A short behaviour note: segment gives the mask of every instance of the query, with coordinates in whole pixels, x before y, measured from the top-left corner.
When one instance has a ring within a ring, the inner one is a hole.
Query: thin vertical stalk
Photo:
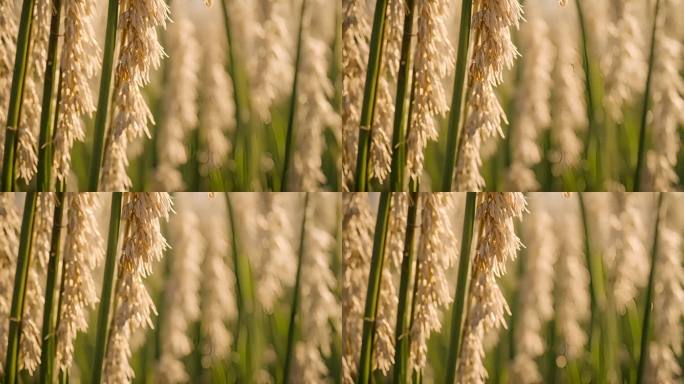
[[[306,7],[306,0],[302,0],[298,30],[294,72],[289,110],[284,157],[282,174],[280,182],[280,191],[283,192],[287,191],[287,181],[289,166],[292,154],[292,148],[295,132],[295,126],[296,108],[298,96],[298,85],[300,73],[304,19]]]
[[[396,103],[394,117],[394,125],[392,139],[392,154],[390,180],[390,191],[400,191],[404,190],[405,174],[406,136],[407,123],[409,118],[407,111],[409,108],[409,99],[406,97],[410,87],[411,79],[412,58],[411,51],[416,0],[407,0],[404,19],[402,44],[396,96]]]
[[[117,264],[117,253],[121,219],[122,197],[122,192],[113,192],[112,197],[108,238],[105,266],[102,291],[98,319],[98,324],[95,350],[91,383],[97,384],[101,383],[102,368],[109,336],[110,314],[112,312],[113,300],[113,289],[115,284]]]
[[[459,44],[457,56],[455,77],[448,131],[446,158],[442,183],[442,191],[447,192],[451,191],[452,187],[453,174],[457,158],[457,150],[459,133],[461,129],[461,119],[466,80],[466,70],[468,55],[472,7],[472,0],[462,0],[461,16],[459,34]]]
[[[32,254],[31,250],[36,207],[37,203],[37,192],[29,192],[26,196],[25,200],[16,270],[9,324],[8,340],[6,362],[4,372],[5,376],[4,380],[5,384],[15,384],[18,380],[19,350],[21,331],[21,325],[24,309],[24,302],[29,269]]]
[[[385,257],[385,248],[391,202],[391,194],[388,192],[381,192],[380,201],[374,235],[374,239],[368,286],[365,305],[361,351],[359,365],[359,383],[363,384],[371,382],[373,340],[375,332],[375,319],[377,311],[382,274],[382,270]]]
[[[478,193],[474,192],[468,192],[466,198],[466,204],[464,216],[461,247],[459,263],[457,285],[455,295],[455,299],[452,311],[451,328],[451,332],[447,364],[446,383],[450,384],[454,382],[461,342],[462,330],[465,321],[464,316],[464,309],[466,300],[470,266],[470,254],[475,222],[476,198]]]
[[[97,109],[95,119],[95,131],[93,151],[92,155],[88,190],[93,192],[98,191],[99,185],[100,173],[104,158],[104,147],[107,128],[107,121],[110,104],[114,57],[116,49],[117,28],[119,13],[119,0],[109,0],[105,42],[104,47],[102,72],[101,76]]]
[[[408,304],[410,283],[413,272],[417,212],[419,204],[419,194],[413,191],[410,195],[406,227],[401,270],[399,296],[397,315],[397,320],[395,334],[395,359],[393,383],[398,384],[403,384],[408,382],[408,365],[410,341],[409,336],[410,313]]]
[[[376,101],[377,86],[380,75],[381,61],[385,29],[386,15],[388,0],[377,0],[376,5],[369,49],[369,56],[364,91],[364,95],[360,120],[360,127],[355,179],[355,190],[359,192],[363,192],[367,191],[368,185],[368,161],[371,143],[372,125],[373,118]]]
[[[283,383],[288,384],[290,381],[290,375],[294,351],[295,338],[297,331],[296,324],[300,298],[301,275],[302,269],[305,245],[307,211],[309,200],[309,194],[306,192],[304,201],[303,216],[300,232],[299,243],[298,260],[295,285],[293,295],[292,304],[288,329],[287,344],[283,374]]]
[[[62,0],[53,0],[49,39],[44,79],[40,123],[39,144],[38,148],[37,185],[37,191],[51,191],[52,150],[53,152],[52,127],[52,123],[55,116],[55,111],[57,104],[52,102],[58,82],[59,56],[58,52],[61,22],[62,4]]]
[[[254,296],[252,288],[251,275],[251,269],[248,260],[239,249],[240,245],[238,237],[238,222],[235,217],[234,208],[230,197],[230,193],[225,193],[231,231],[232,251],[238,301],[239,318],[238,323],[239,328],[245,327],[245,333],[240,329],[239,333],[245,336],[241,339],[245,342],[245,349],[246,357],[241,360],[245,363],[242,374],[244,382],[251,382],[254,371],[254,341],[256,334],[254,326],[255,309],[253,300]]]
[[[646,370],[646,365],[648,358],[648,346],[650,335],[650,320],[652,308],[652,304],[656,271],[659,235],[659,228],[661,217],[661,211],[663,198],[663,194],[659,192],[657,207],[654,235],[651,251],[651,265],[645,303],[640,346],[640,352],[637,377],[637,384],[642,384],[646,378],[645,376]]]
[[[45,383],[53,383],[56,352],[56,325],[58,317],[58,308],[55,304],[56,299],[55,294],[59,291],[58,284],[59,267],[61,256],[61,238],[62,224],[65,201],[65,194],[61,192],[57,194],[54,212],[51,239],[50,255],[48,265],[47,278],[45,292],[45,298],[42,329],[42,336],[43,346],[41,352],[40,382]]]
[[[655,8],[655,12],[652,29],[649,54],[649,63],[646,81],[640,125],[639,139],[637,157],[637,163],[635,171],[632,190],[637,193],[640,189],[640,183],[641,177],[645,154],[646,128],[651,91],[653,70],[655,58],[656,35],[657,31],[658,18],[660,7],[660,0],[656,0]]]
[[[8,112],[7,115],[5,145],[4,149],[2,171],[2,183],[1,187],[2,191],[14,191],[14,167],[17,137],[17,130],[19,123],[23,98],[23,92],[28,64],[30,47],[30,38],[32,27],[35,0],[24,0],[22,7],[21,16],[17,40],[17,45]]]

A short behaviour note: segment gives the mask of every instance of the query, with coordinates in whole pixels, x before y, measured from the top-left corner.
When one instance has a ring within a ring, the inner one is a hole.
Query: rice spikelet
[[[131,187],[131,181],[125,171],[128,164],[127,151],[128,145],[144,135],[150,137],[148,123],[154,124],[153,116],[147,105],[141,89],[150,82],[151,71],[159,67],[164,54],[163,48],[158,41],[156,27],[166,27],[169,10],[164,0],[121,0],[120,7],[119,27],[121,38],[118,62],[115,70],[113,96],[112,123],[109,129],[101,179],[101,189],[105,191],[125,191]]]
[[[64,21],[64,38],[61,50],[60,78],[61,86],[58,119],[54,134],[54,172],[56,179],[60,182],[65,181],[70,169],[71,150],[75,141],[85,141],[85,127],[82,119],[84,115],[90,115],[96,110],[90,85],[91,81],[98,72],[100,63],[100,52],[93,25],[96,15],[96,2],[92,0],[66,0],[63,5]]]
[[[454,234],[451,229],[448,213],[449,207],[452,203],[452,196],[447,193],[422,193],[421,231],[416,258],[416,275],[415,316],[410,330],[411,334],[410,356],[409,361],[411,366],[420,371],[425,367],[427,360],[427,342],[432,332],[441,330],[441,311],[452,301],[446,278],[446,271],[457,259]]]
[[[7,108],[9,105],[11,87],[16,49],[17,24],[15,18],[14,1],[8,0],[2,0],[0,3],[0,153],[4,153],[4,149],[5,135],[7,127]],[[0,159],[0,167],[2,164],[2,159]]]
[[[469,83],[467,114],[464,124],[461,153],[457,162],[454,187],[460,191],[480,191],[485,185],[479,169],[481,165],[480,150],[483,142],[497,135],[503,138],[502,122],[507,122],[505,113],[497,98],[494,88],[502,83],[504,69],[511,67],[518,53],[511,39],[510,27],[518,27],[522,14],[522,9],[518,0],[478,0],[473,3],[472,33],[475,37],[468,79]]]
[[[135,330],[153,327],[152,316],[156,311],[154,304],[144,284],[144,279],[152,273],[153,264],[161,259],[165,250],[168,246],[161,232],[160,219],[167,220],[172,209],[172,200],[168,193],[126,193],[121,217],[126,221],[127,229],[123,235],[122,248],[118,269],[117,287],[115,292],[116,306],[112,314],[108,344],[104,364],[103,378],[105,383],[131,383],[135,375],[129,360],[132,354],[131,337]]]
[[[68,193],[65,202],[67,215],[66,234],[64,240],[62,279],[63,283],[60,301],[60,319],[56,330],[57,338],[56,347],[57,365],[58,369],[66,371],[70,369],[74,355],[74,345],[78,332],[84,332],[88,329],[89,310],[93,309],[99,300],[94,279],[94,271],[102,262],[104,258],[104,247],[102,238],[99,232],[96,211],[98,204],[98,195],[94,193]]]
[[[14,193],[0,193],[0,346],[6,346],[8,342],[9,320],[15,275],[20,231],[21,219],[15,207],[14,197]],[[0,347],[0,361],[4,361],[6,357],[7,347]],[[4,364],[0,364],[0,374],[2,374],[4,369]]]
[[[352,384],[356,376],[362,336],[365,297],[366,293],[371,256],[373,229],[373,220],[367,194],[363,193],[343,193],[344,209],[342,239],[343,261],[342,316],[343,325],[342,340],[342,367],[343,383]]]
[[[514,230],[514,218],[520,219],[526,210],[526,202],[523,193],[485,193],[480,198],[476,214],[479,225],[479,237],[472,264],[467,316],[465,322],[463,341],[461,347],[458,371],[461,383],[485,383],[488,375],[484,365],[484,336],[494,333],[501,327],[506,327],[505,313],[511,313],[504,296],[496,281],[506,273],[506,263],[515,259],[518,251],[522,245]]]

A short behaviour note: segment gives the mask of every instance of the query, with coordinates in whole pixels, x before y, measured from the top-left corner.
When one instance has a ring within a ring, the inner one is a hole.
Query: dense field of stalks
[[[312,383],[339,382],[341,375],[341,315],[337,274],[341,270],[339,241],[340,201],[338,194],[228,193],[224,195],[149,193],[3,193],[0,198],[0,383],[184,383],[267,383],[271,382]]]
[[[680,383],[684,376],[684,243],[684,195],[675,193],[529,193],[352,193],[344,194],[342,324],[343,383],[391,382],[396,383]]]
[[[337,190],[339,179],[339,67],[340,38],[335,26],[338,9],[321,0],[165,0],[0,0],[0,145],[3,191],[26,190],[50,191],[61,190],[114,191],[285,190],[298,191]]]
[[[680,150],[684,121],[684,37],[682,4],[681,0],[534,0],[434,0],[343,0],[343,181],[345,190],[434,191],[621,191],[661,191],[679,189],[684,171],[684,156]]]

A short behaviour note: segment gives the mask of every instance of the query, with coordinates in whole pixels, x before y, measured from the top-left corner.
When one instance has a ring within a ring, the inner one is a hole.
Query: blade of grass
[[[646,365],[648,358],[648,346],[650,334],[650,324],[651,310],[656,272],[659,235],[659,228],[661,217],[661,210],[663,202],[663,194],[659,193],[657,205],[656,218],[654,232],[653,242],[651,250],[651,264],[647,289],[645,306],[644,307],[644,312],[640,345],[640,351],[637,375],[637,384],[643,383],[646,378]]]
[[[298,30],[294,72],[289,111],[283,165],[282,175],[280,181],[280,186],[279,190],[283,192],[287,191],[287,181],[289,166],[291,159],[293,148],[292,148],[294,137],[296,110],[298,95],[298,84],[300,72],[304,19],[306,7],[306,0],[302,0]]]
[[[459,34],[459,43],[456,64],[456,68],[450,115],[449,120],[447,142],[446,159],[442,184],[442,191],[447,192],[452,191],[452,183],[454,170],[457,158],[458,137],[461,129],[461,119],[466,79],[466,71],[469,45],[472,8],[472,0],[462,0],[461,16]]]
[[[403,31],[399,72],[397,78],[398,79],[396,97],[396,103],[394,117],[394,124],[392,138],[392,154],[390,180],[390,191],[403,191],[404,187],[405,175],[406,131],[409,114],[405,112],[409,107],[407,95],[410,86],[412,62],[411,48],[413,33],[414,17],[416,2],[415,0],[407,0],[406,4]]]
[[[379,79],[385,29],[386,16],[388,0],[377,0],[376,5],[369,49],[369,55],[360,121],[360,127],[355,178],[355,190],[359,192],[365,192],[368,188],[368,163],[371,141],[373,116],[376,102],[377,84]]]
[[[102,369],[109,335],[110,313],[112,312],[113,300],[113,290],[116,278],[117,260],[117,254],[120,228],[122,199],[122,192],[113,192],[112,197],[107,248],[102,290],[97,325],[98,323],[94,355],[92,375],[91,383],[98,384],[101,382]]]
[[[18,380],[19,350],[21,331],[21,325],[24,309],[24,302],[28,277],[29,268],[31,260],[31,253],[33,230],[37,200],[37,192],[29,192],[26,196],[25,200],[16,270],[9,323],[8,340],[6,362],[4,371],[5,379],[4,384],[15,384]]]
[[[119,12],[119,0],[109,0],[107,21],[105,43],[103,49],[103,64],[99,92],[97,109],[95,119],[95,132],[88,189],[90,191],[99,191],[99,186],[100,173],[104,157],[104,147],[107,130],[107,123],[110,104],[114,57],[116,49],[116,43]]]
[[[40,376],[40,382],[45,383],[54,383],[54,372],[56,353],[56,329],[58,306],[55,306],[55,293],[59,291],[57,285],[61,255],[61,234],[65,200],[65,194],[61,192],[56,195],[56,202],[54,210],[53,223],[51,239],[50,255],[48,263],[48,269],[45,293],[45,299],[43,315],[42,334],[42,342]]]
[[[649,61],[641,116],[637,157],[637,163],[634,175],[633,186],[632,191],[637,192],[640,190],[640,183],[645,154],[646,128],[650,97],[655,54],[656,38],[659,10],[660,10],[660,0],[656,0],[653,24],[652,28],[649,52]]]
[[[466,203],[463,222],[462,238],[458,271],[457,285],[455,293],[455,300],[452,308],[451,331],[447,364],[446,383],[454,383],[456,374],[456,370],[461,343],[462,330],[465,319],[463,315],[466,301],[470,266],[470,254],[475,222],[476,198],[478,193],[474,192],[468,192],[466,198]]]
[[[400,280],[399,296],[395,334],[395,361],[393,382],[396,384],[402,384],[407,383],[409,378],[408,371],[408,363],[410,342],[409,335],[410,314],[408,302],[410,284],[414,262],[414,252],[416,236],[416,221],[419,202],[419,194],[414,192],[410,194],[402,262]]]
[[[52,0],[52,11],[47,56],[45,71],[40,123],[39,144],[38,148],[37,185],[37,191],[51,191],[52,154],[53,148],[52,131],[53,121],[57,104],[53,102],[53,97],[56,92],[56,86],[58,83],[59,55],[58,50],[59,46],[62,6],[62,0]]]
[[[14,167],[17,136],[17,130],[19,123],[23,98],[23,93],[30,51],[30,39],[35,0],[24,0],[23,3],[17,41],[11,90],[8,110],[7,115],[5,144],[3,156],[2,175],[2,183],[1,187],[2,191],[14,191]]]
[[[291,310],[287,336],[287,345],[283,373],[283,383],[288,384],[290,380],[292,361],[294,357],[294,347],[297,330],[296,325],[300,296],[301,273],[302,269],[305,244],[306,227],[307,211],[309,199],[309,194],[306,192],[304,201],[303,216],[300,232],[297,270]]]
[[[377,311],[382,274],[382,270],[385,257],[385,248],[391,202],[391,194],[388,192],[381,192],[380,201],[374,234],[374,238],[368,286],[365,304],[361,349],[358,373],[358,383],[364,384],[371,382],[373,340],[375,332],[375,318]]]

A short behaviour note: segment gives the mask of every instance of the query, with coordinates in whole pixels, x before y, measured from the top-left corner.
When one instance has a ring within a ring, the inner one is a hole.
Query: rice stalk
[[[30,47],[35,5],[36,0],[24,0],[23,2],[17,40],[11,91],[7,115],[5,140],[2,169],[2,190],[8,192],[14,190],[15,176],[15,158],[17,149],[18,133],[24,89],[27,75],[30,57]]]
[[[43,94],[40,121],[40,131],[38,143],[37,188],[38,191],[49,191],[53,188],[51,184],[53,152],[53,132],[52,128],[54,123],[57,107],[53,100],[59,80],[59,39],[62,20],[61,19],[63,4],[62,0],[52,0],[51,5],[51,20],[43,87]]]
[[[19,243],[19,250],[17,259],[15,279],[9,322],[7,352],[4,373],[5,383],[10,384],[14,384],[18,382],[19,364],[19,355],[21,331],[21,327],[25,304],[26,289],[32,255],[33,230],[35,221],[35,215],[38,197],[36,192],[29,192],[26,196],[25,201]]]
[[[40,367],[40,381],[46,383],[53,383],[56,363],[56,350],[57,336],[56,332],[57,324],[60,321],[58,303],[61,298],[54,296],[60,291],[59,274],[59,266],[62,255],[61,245],[62,223],[65,210],[65,193],[59,192],[56,197],[52,229],[50,252],[45,290],[45,303],[43,312],[41,362]]]
[[[110,331],[110,318],[114,302],[114,298],[113,294],[116,280],[117,260],[117,254],[119,238],[122,204],[122,192],[113,192],[112,197],[105,263],[102,288],[97,325],[97,329],[94,356],[92,367],[92,383],[98,384],[101,383],[102,373]]]
[[[466,205],[464,214],[460,253],[461,257],[459,261],[457,282],[452,310],[451,326],[448,355],[446,364],[447,368],[446,378],[445,382],[449,384],[454,383],[463,333],[465,324],[464,311],[466,300],[468,296],[468,286],[471,256],[471,249],[475,224],[475,211],[476,207],[477,193],[473,192],[468,192],[466,196]]]
[[[103,50],[102,68],[99,89],[99,93],[94,125],[94,135],[93,146],[89,177],[88,190],[93,191],[98,191],[100,182],[101,170],[104,161],[105,153],[105,139],[107,135],[107,127],[109,116],[111,93],[113,78],[114,59],[117,43],[117,32],[119,13],[119,0],[109,0],[107,14],[106,35]]]

